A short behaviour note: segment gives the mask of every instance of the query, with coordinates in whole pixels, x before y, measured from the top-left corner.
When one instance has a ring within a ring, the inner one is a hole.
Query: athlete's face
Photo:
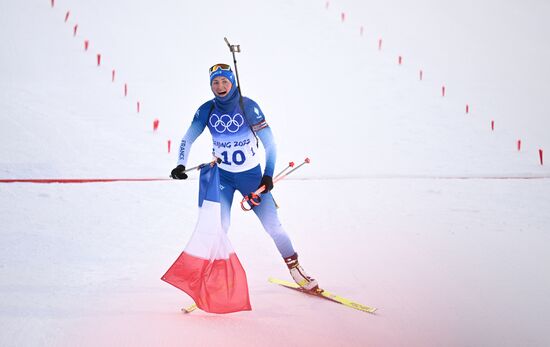
[[[224,97],[228,94],[232,87],[232,85],[231,81],[227,79],[228,78],[222,76],[218,76],[213,79],[211,87],[213,92],[216,96]]]

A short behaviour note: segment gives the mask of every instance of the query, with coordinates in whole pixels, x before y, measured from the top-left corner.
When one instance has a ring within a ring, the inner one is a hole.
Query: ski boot
[[[319,289],[317,281],[308,275],[306,273],[299,263],[298,260],[298,256],[296,252],[293,255],[284,259],[292,277],[297,284],[302,288],[309,291],[315,291]]]

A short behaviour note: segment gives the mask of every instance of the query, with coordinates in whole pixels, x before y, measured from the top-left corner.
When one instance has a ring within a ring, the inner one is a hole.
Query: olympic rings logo
[[[244,123],[244,118],[241,114],[237,113],[231,117],[227,113],[221,116],[215,115],[217,114],[212,114],[210,118],[209,123],[218,133],[224,133],[226,130],[232,133],[236,133]]]

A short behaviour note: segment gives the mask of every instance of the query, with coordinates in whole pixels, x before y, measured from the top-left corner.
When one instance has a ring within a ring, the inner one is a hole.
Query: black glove
[[[262,179],[258,188],[262,186],[263,185],[265,185],[265,188],[264,193],[266,193],[272,190],[274,186],[272,177],[267,175],[263,175]]]
[[[188,177],[188,176],[185,172],[185,166],[183,165],[179,165],[171,171],[171,178],[176,179],[187,179]]]

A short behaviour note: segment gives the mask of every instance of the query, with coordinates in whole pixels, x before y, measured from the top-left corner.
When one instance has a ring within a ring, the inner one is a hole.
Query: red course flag
[[[208,165],[201,169],[199,196],[199,217],[193,233],[185,249],[161,279],[166,282],[182,290],[192,297],[198,308],[210,313],[226,313],[251,310],[246,274],[221,224],[220,187],[218,167]]]

